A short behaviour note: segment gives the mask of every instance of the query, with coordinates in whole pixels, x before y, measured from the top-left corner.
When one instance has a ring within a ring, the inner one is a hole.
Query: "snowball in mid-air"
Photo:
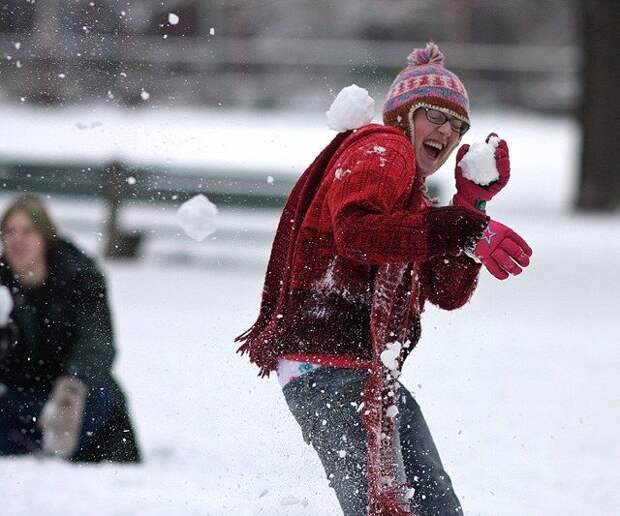
[[[188,236],[197,241],[201,241],[214,232],[216,228],[215,223],[215,217],[218,212],[217,207],[206,198],[203,194],[199,194],[182,204],[177,211],[177,220],[180,225]]]
[[[0,287],[0,327],[6,326],[9,320],[10,313],[13,309],[13,299],[9,290],[6,286],[2,285]]]
[[[329,127],[334,130],[341,132],[361,127],[371,122],[374,115],[375,100],[371,98],[366,90],[354,84],[341,90],[326,113]]]
[[[145,101],[149,99],[150,97],[150,93],[143,89],[142,88],[140,95],[142,99],[143,100]]]
[[[500,141],[498,137],[492,136],[487,143],[481,142],[477,142],[471,145],[468,151],[459,163],[464,177],[472,181],[477,184],[484,186],[488,185],[499,178],[499,173],[496,168],[495,151]]]
[[[179,16],[173,13],[169,13],[168,16],[168,21],[170,25],[176,25],[178,24],[180,20]]]

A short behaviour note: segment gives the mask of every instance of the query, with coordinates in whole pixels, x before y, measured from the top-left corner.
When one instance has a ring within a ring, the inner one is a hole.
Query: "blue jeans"
[[[0,390],[0,455],[17,455],[38,452],[41,448],[41,431],[37,422],[43,407],[49,397],[50,392],[33,390],[26,390],[20,391],[2,386]],[[86,400],[82,425],[79,442],[79,448],[87,447],[89,443],[105,425],[114,412],[118,404],[114,391],[105,387],[92,388]]]
[[[357,410],[362,400],[362,392],[369,373],[363,370],[324,367],[303,375],[285,385],[283,391],[287,404],[300,426],[304,440],[314,447],[325,469],[330,485],[334,489],[345,516],[361,516],[367,514],[366,433]],[[460,503],[453,489],[450,478],[444,469],[431,435],[418,405],[408,390],[401,383],[399,409],[399,431],[403,473],[409,485],[416,490],[410,507],[416,515],[426,516],[463,515]]]

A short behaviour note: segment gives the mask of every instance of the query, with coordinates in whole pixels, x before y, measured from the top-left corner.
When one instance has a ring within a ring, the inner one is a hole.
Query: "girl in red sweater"
[[[304,439],[316,449],[345,515],[463,514],[417,402],[398,380],[403,362],[420,338],[420,316],[426,300],[446,310],[457,309],[468,301],[475,288],[482,263],[499,280],[519,273],[529,264],[530,248],[516,233],[485,215],[486,202],[505,186],[509,177],[508,149],[504,141],[496,142],[495,159],[498,179],[486,188],[465,177],[457,164],[457,191],[451,206],[435,207],[426,195],[425,180],[441,166],[457,146],[470,125],[468,96],[459,78],[443,66],[443,54],[431,43],[409,55],[408,66],[395,78],[383,108],[385,125],[372,124],[339,134],[304,173],[288,198],[275,238],[266,275],[260,314],[255,324],[239,338],[242,353],[247,352],[264,376],[276,370],[288,405],[300,425]],[[460,148],[457,163],[467,154],[468,146]]]

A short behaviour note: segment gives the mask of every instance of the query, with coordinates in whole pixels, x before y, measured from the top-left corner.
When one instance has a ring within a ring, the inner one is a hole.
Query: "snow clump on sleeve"
[[[211,202],[203,194],[199,194],[182,204],[177,211],[177,220],[179,224],[188,236],[195,240],[200,242],[215,231],[215,217],[218,212],[217,207]]]
[[[369,96],[368,91],[353,84],[341,90],[326,113],[328,125],[331,129],[340,132],[359,128],[370,123],[374,115],[375,102],[373,98]]]
[[[392,371],[398,370],[399,365],[397,360],[400,354],[401,348],[401,343],[396,342],[386,344],[386,349],[381,353],[380,357],[383,364],[386,368]]]
[[[458,164],[461,168],[464,177],[479,185],[486,186],[499,178],[499,173],[496,168],[495,151],[500,141],[498,137],[492,136],[487,143],[481,142],[477,142],[471,145],[468,151]]]

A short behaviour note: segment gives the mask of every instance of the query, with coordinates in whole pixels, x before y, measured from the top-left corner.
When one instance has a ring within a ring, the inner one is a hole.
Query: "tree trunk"
[[[620,0],[581,0],[582,29],[583,85],[581,112],[582,139],[581,170],[577,200],[577,209],[596,211],[610,211],[620,206],[620,70],[618,58],[620,54],[620,39],[618,34],[617,25],[620,18]]]

